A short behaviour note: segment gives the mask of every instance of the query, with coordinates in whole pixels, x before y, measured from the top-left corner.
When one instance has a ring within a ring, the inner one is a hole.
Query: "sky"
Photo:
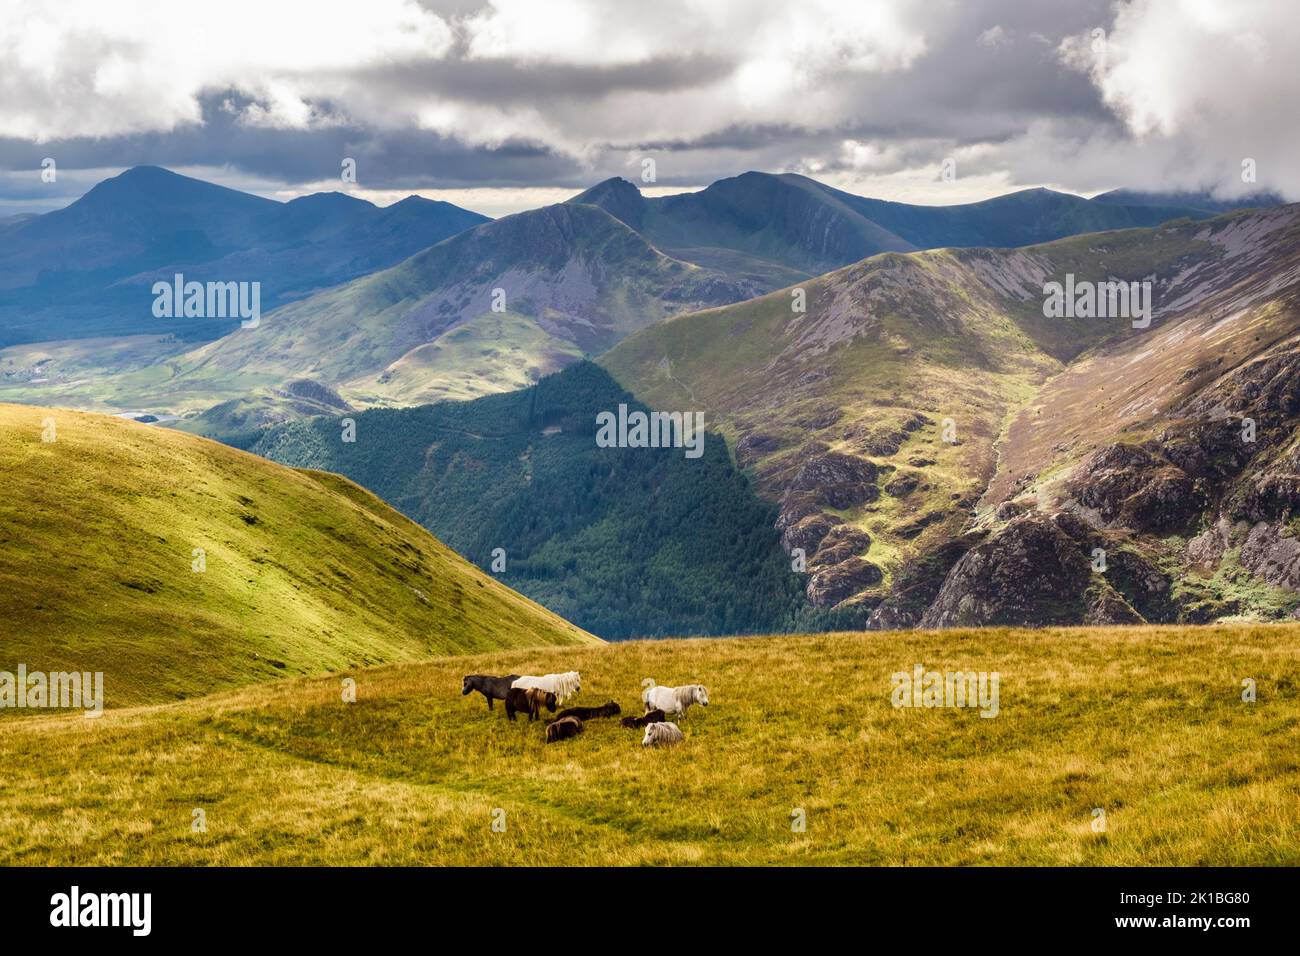
[[[625,176],[652,196],[688,190],[749,170],[801,173],[860,195],[933,205],[971,201],[1041,185],[1087,195],[1109,189],[1209,190],[1226,197],[1266,189],[1300,200],[1300,69],[1300,16],[1283,0],[798,0],[303,0],[186,0],[0,0],[0,216],[59,208],[125,167],[149,163],[278,199],[336,189],[385,204],[415,193],[497,216],[558,201],[609,176]],[[344,159],[355,162],[356,182],[342,180]],[[56,177],[40,175],[45,159],[54,159]]]

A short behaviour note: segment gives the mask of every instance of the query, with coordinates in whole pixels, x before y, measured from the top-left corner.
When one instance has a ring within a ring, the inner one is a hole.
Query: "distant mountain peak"
[[[288,205],[303,205],[343,207],[352,204],[372,205],[365,200],[339,191],[336,190],[309,194],[297,197],[289,201]]]
[[[126,169],[116,177],[111,178],[121,181],[140,181],[154,179],[191,179],[187,177],[160,166],[149,164],[143,164]]]
[[[629,179],[615,176],[602,181],[591,187],[572,201],[580,201],[583,196],[588,196],[593,194],[614,192],[629,195],[641,195],[639,190]]]
[[[638,188],[631,182],[621,177],[612,177],[592,187],[569,200],[570,203],[595,205],[603,209],[611,215],[633,228],[639,229],[642,223],[646,206],[646,201]]]
[[[257,207],[268,208],[278,204],[272,200],[174,172],[160,166],[143,165],[133,167],[97,184],[68,208],[97,208],[104,204],[114,205],[126,202],[144,203],[161,206],[177,203],[208,202],[218,201],[236,203],[250,209]]]

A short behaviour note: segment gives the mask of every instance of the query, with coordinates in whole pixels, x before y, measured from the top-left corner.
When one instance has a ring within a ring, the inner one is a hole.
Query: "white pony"
[[[684,741],[684,734],[676,724],[671,722],[656,722],[646,726],[642,746],[660,746],[676,744]]]
[[[666,715],[684,715],[689,705],[697,703],[705,707],[709,704],[707,688],[699,683],[675,687],[659,686],[650,686],[643,691],[642,697],[647,713],[655,709],[662,709]]]
[[[521,676],[512,683],[511,687],[525,689],[534,688],[556,694],[557,702],[561,704],[580,692],[580,674],[576,670],[559,674],[549,674],[542,676]]]

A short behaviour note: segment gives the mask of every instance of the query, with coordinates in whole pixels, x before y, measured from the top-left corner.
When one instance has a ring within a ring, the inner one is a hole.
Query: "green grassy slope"
[[[661,642],[503,652],[357,671],[358,703],[341,703],[338,677],[283,682],[176,705],[112,713],[97,721],[68,717],[18,722],[0,736],[6,786],[0,790],[0,864],[669,865],[673,864],[1106,865],[1295,865],[1300,862],[1300,768],[1293,743],[1300,720],[1300,625],[1285,626],[904,632]],[[642,678],[707,684],[712,702],[679,721],[687,740],[674,750],[643,751],[639,733],[596,719],[579,738],[547,746],[539,723],[515,722],[458,693],[462,673],[554,672],[574,667],[583,673],[582,704],[617,701],[635,712]],[[895,709],[890,702],[891,674],[919,663],[936,670],[997,670],[1000,677],[1000,715],[988,720],[967,709]],[[1257,681],[1258,702],[1241,701],[1241,681]],[[206,811],[206,833],[192,831],[194,809]],[[794,809],[806,811],[806,831],[791,829]],[[494,809],[505,811],[505,832],[492,831]],[[1096,807],[1105,812],[1106,832],[1093,831]]]
[[[488,312],[438,336],[431,341],[410,350],[377,375],[366,375],[342,386],[359,404],[408,406],[446,400],[467,400],[493,393],[528,387],[541,378],[583,358],[580,347],[545,330],[534,318],[522,314]]]
[[[593,638],[474,569],[422,529],[358,487],[335,475],[294,470],[179,432],[71,411],[0,405],[0,642],[0,669],[103,671],[109,706],[172,700],[273,677],[334,671],[366,664],[530,644],[588,642]],[[192,571],[194,548],[205,549],[206,571]],[[53,419],[55,442],[42,441],[45,420]]]
[[[303,379],[287,383],[282,387],[267,387],[251,392],[246,396],[218,404],[196,416],[164,421],[166,426],[217,440],[237,448],[246,449],[256,442],[268,426],[313,415],[345,415],[356,411],[333,390],[315,381]]]

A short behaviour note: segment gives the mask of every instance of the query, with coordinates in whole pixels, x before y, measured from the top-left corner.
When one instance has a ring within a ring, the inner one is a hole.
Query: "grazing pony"
[[[477,690],[486,698],[489,709],[493,710],[495,698],[504,700],[513,682],[518,679],[518,675],[510,675],[502,677],[487,675],[467,675],[463,677],[462,695],[467,695],[472,691]]]
[[[580,691],[580,674],[576,670],[560,674],[548,674],[540,677],[527,675],[516,678],[510,686],[523,689],[535,688],[550,692],[555,694],[558,702],[562,704]]]
[[[516,712],[528,712],[530,722],[538,719],[541,707],[545,706],[551,712],[556,711],[556,698],[555,694],[532,688],[528,689],[510,688],[505,698],[505,707],[508,719],[514,721]]]
[[[662,746],[678,744],[684,740],[684,735],[678,726],[671,722],[657,722],[646,725],[642,746]]]
[[[699,683],[675,687],[655,686],[647,687],[641,696],[647,712],[657,708],[663,710],[666,715],[684,715],[689,705],[697,703],[705,707],[709,704],[707,688]]]
[[[568,708],[560,712],[557,719],[561,719],[571,716],[584,721],[594,718],[617,716],[622,711],[618,703],[610,701],[598,707],[578,707]]]
[[[662,722],[666,720],[666,715],[663,710],[655,709],[641,717],[626,717],[621,720],[621,726],[629,728],[642,728],[652,723]]]
[[[548,725],[546,731],[546,744],[576,736],[584,731],[583,722],[574,716],[559,718]]]

